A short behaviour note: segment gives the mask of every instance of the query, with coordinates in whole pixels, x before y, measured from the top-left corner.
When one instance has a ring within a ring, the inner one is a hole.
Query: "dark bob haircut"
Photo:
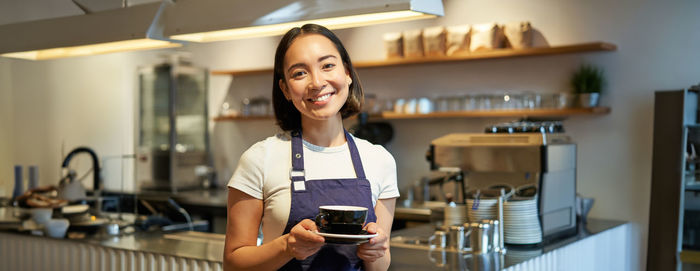
[[[349,87],[349,91],[347,100],[340,110],[343,120],[360,112],[363,103],[364,95],[359,79],[353,66],[348,53],[338,37],[328,29],[320,25],[314,24],[306,24],[301,27],[296,27],[289,30],[282,38],[276,50],[274,66],[274,70],[272,94],[273,105],[277,124],[282,130],[287,131],[301,129],[301,114],[296,108],[292,102],[287,100],[279,85],[280,80],[285,81],[284,64],[284,58],[287,51],[297,37],[307,34],[319,34],[329,39],[335,46],[339,53],[344,66],[348,70],[352,81]]]

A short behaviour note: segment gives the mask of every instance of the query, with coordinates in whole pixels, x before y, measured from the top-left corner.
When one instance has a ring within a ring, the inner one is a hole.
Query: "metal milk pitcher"
[[[491,244],[492,240],[492,236],[491,225],[488,223],[471,222],[473,223],[467,223],[469,226],[469,231],[466,233],[469,237],[469,248],[473,254],[481,254],[488,253],[493,251]]]
[[[504,252],[505,250],[502,238],[500,227],[501,227],[500,222],[501,221],[493,219],[491,220],[483,220],[482,223],[488,223],[490,226],[490,233],[491,231],[489,244],[490,246],[490,251],[497,252]]]
[[[449,247],[459,251],[467,249],[467,239],[466,239],[470,232],[464,230],[468,229],[463,226],[458,226],[449,226],[447,236],[448,234],[448,240],[447,242]]]

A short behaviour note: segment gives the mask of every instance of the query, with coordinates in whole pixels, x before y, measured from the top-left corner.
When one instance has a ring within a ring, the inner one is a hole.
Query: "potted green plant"
[[[580,107],[595,107],[599,105],[600,94],[603,90],[605,83],[604,75],[602,69],[591,65],[583,64],[574,73],[571,80],[571,85],[572,85],[574,94],[576,94]]]

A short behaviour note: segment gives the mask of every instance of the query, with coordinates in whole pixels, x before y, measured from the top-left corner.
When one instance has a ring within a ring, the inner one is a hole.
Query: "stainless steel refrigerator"
[[[180,59],[175,59],[162,64],[139,69],[139,85],[137,123],[138,129],[136,153],[136,179],[140,190],[168,190],[175,193],[179,190],[200,188],[208,183],[208,172],[212,173],[208,126],[208,109],[207,100],[208,70],[196,67]]]

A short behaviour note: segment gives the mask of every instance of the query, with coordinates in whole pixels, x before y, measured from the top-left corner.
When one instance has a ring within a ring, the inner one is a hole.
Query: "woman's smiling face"
[[[350,85],[352,81],[336,47],[328,38],[318,34],[306,34],[296,38],[286,52],[284,59],[284,80],[280,80],[279,84],[286,98],[292,101],[295,106],[301,113],[302,119],[307,118],[315,120],[325,120],[336,116],[340,117],[339,111],[347,100]]]

